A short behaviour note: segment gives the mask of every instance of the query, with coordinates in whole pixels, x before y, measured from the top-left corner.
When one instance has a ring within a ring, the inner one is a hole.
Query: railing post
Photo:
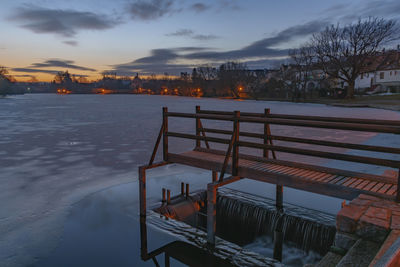
[[[218,172],[216,171],[212,171],[212,182],[216,182],[218,179]]]
[[[235,138],[233,143],[232,162],[232,174],[233,176],[237,176],[238,175],[239,155],[239,148],[238,143],[239,139],[240,125],[239,121],[240,117],[240,111],[234,111],[234,118],[235,116],[233,133],[235,136]]]
[[[140,215],[141,217],[145,217],[146,215],[146,171],[145,167],[141,166],[143,167],[139,167],[139,188],[140,206]]]
[[[281,211],[283,208],[283,186],[281,185],[276,185],[276,208]]]
[[[281,185],[276,185],[276,207],[279,211],[283,209],[283,186]],[[266,121],[264,124],[264,144],[268,144],[272,145],[272,139],[269,139],[271,132],[269,124]],[[269,149],[264,148],[263,152],[263,156],[264,158],[268,158],[269,153]],[[264,108],[264,118],[267,118],[270,113],[270,109],[266,108],[265,110]],[[276,155],[274,150],[271,151],[272,157],[274,159],[276,159]]]
[[[163,136],[163,160],[167,162],[168,160],[168,137],[166,134],[168,131],[168,114],[167,116],[168,109],[167,107],[163,107],[163,125],[164,129]]]
[[[397,190],[396,201],[399,202],[400,202],[400,192],[399,188],[400,182],[400,169],[399,167],[398,172],[397,177],[398,175],[397,184]]]
[[[200,118],[196,118],[196,136],[199,137],[200,137],[200,133],[201,125]],[[196,143],[196,148],[199,148],[201,145],[201,140],[198,140],[197,138]],[[200,110],[200,106],[196,106],[196,115],[198,114]]]
[[[264,145],[267,145],[268,143],[268,137],[269,133],[268,128],[269,126],[267,122],[265,122],[264,125]],[[264,158],[268,158],[269,152],[270,151],[266,148],[264,148],[263,151],[263,156]],[[267,118],[270,113],[270,109],[269,108],[265,108],[267,109],[264,109],[264,118]]]
[[[216,220],[216,201],[217,195],[216,197],[217,191],[217,187],[213,184],[211,183],[207,185],[207,243],[212,246],[216,245],[215,244]]]

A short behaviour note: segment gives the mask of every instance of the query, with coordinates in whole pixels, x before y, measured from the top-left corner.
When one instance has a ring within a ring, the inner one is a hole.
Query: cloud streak
[[[85,67],[74,64],[75,62],[71,60],[54,59],[50,59],[40,63],[34,63],[29,67],[32,68],[49,68],[56,67],[66,69],[74,69],[78,70],[95,72],[97,70],[96,69]]]
[[[92,68],[85,67],[74,64],[75,62],[70,60],[54,59],[50,59],[43,62],[38,63],[34,63],[27,67],[23,68],[14,68],[10,69],[14,72],[33,73],[42,73],[52,75],[56,75],[58,72],[73,69],[73,70],[86,71],[95,72],[96,70]],[[75,76],[80,77],[87,77],[87,75],[78,74],[74,74]]]
[[[200,41],[207,41],[216,39],[220,38],[218,36],[211,34],[196,34],[193,30],[189,29],[180,29],[176,31],[171,33],[165,34],[166,36],[173,37],[185,37]]]
[[[174,13],[176,11],[173,7],[174,2],[171,0],[151,0],[149,1],[139,0],[135,1],[129,5],[129,13],[132,19],[137,20],[142,20],[146,21],[158,19],[166,15]]]
[[[206,5],[202,3],[199,2],[194,4],[191,6],[191,10],[192,8],[195,12],[200,13],[205,11],[211,8],[209,7],[211,6]]]
[[[104,15],[100,15],[90,12],[85,12],[72,10],[50,9],[34,6],[25,6],[17,9],[9,18],[9,20],[14,21],[19,24],[19,26],[23,28],[39,34],[55,34],[64,37],[74,37],[79,31],[86,30],[106,30],[114,27],[119,23]]]

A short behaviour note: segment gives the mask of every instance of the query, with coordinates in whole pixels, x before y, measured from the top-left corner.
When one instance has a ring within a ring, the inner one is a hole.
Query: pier
[[[389,203],[400,203],[400,193],[397,189],[400,177],[398,173],[393,177],[326,167],[294,161],[282,160],[277,158],[277,152],[295,154],[300,158],[304,156],[383,166],[396,170],[400,170],[400,161],[392,159],[386,155],[400,155],[400,148],[368,145],[282,135],[271,131],[270,125],[283,125],[287,127],[302,127],[375,133],[400,134],[400,121],[294,115],[278,114],[271,113],[269,109],[265,109],[264,113],[258,113],[204,110],[197,106],[194,113],[169,112],[165,107],[162,112],[163,120],[149,164],[139,167],[140,213],[142,217],[146,217],[146,170],[174,163],[186,165],[211,171],[211,181],[207,185],[207,240],[210,245],[215,244],[217,189],[223,186],[244,179],[251,179],[276,185],[276,196],[275,203],[277,211],[283,209],[283,190],[285,186],[297,189],[347,200],[355,201],[361,195],[383,200]],[[193,134],[176,132],[169,125],[169,121],[175,118],[185,118],[193,121]],[[174,149],[169,143],[169,138],[179,138],[193,140],[196,146],[191,150],[178,153],[169,151]],[[348,149],[371,152],[379,152],[372,155],[384,154],[387,156],[363,156],[332,152],[332,148]],[[263,132],[243,131],[240,126],[244,124],[262,124]],[[231,122],[231,127],[208,128],[203,126],[203,121],[222,121],[224,126]],[[244,148],[258,150],[259,155],[242,153],[239,148]],[[156,154],[162,146],[162,161],[155,162]],[[218,149],[211,146],[212,143],[222,144],[226,146],[225,150]],[[300,148],[292,146],[292,144],[306,144],[308,148]],[[186,194],[190,191],[187,185]],[[367,208],[363,207],[363,214]],[[356,225],[359,218],[355,218]],[[253,139],[258,141],[247,141]]]

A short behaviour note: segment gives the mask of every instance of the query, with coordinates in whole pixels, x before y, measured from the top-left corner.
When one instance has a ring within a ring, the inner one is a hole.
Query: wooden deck
[[[262,181],[273,184],[280,185],[311,192],[349,200],[353,199],[362,193],[378,196],[395,200],[397,192],[397,179],[384,176],[373,175],[317,166],[252,156],[239,154],[238,176],[245,178]],[[216,150],[202,148],[178,154],[168,153],[168,162],[175,163],[216,171],[220,171],[223,165],[225,157],[225,152]],[[231,159],[225,172],[231,173]]]

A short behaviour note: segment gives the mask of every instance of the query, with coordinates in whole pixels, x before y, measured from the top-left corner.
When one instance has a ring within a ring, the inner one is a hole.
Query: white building
[[[389,51],[385,53],[376,57],[375,56],[375,61],[370,63],[356,80],[355,83],[355,89],[359,91],[382,92],[400,92],[400,51]]]

